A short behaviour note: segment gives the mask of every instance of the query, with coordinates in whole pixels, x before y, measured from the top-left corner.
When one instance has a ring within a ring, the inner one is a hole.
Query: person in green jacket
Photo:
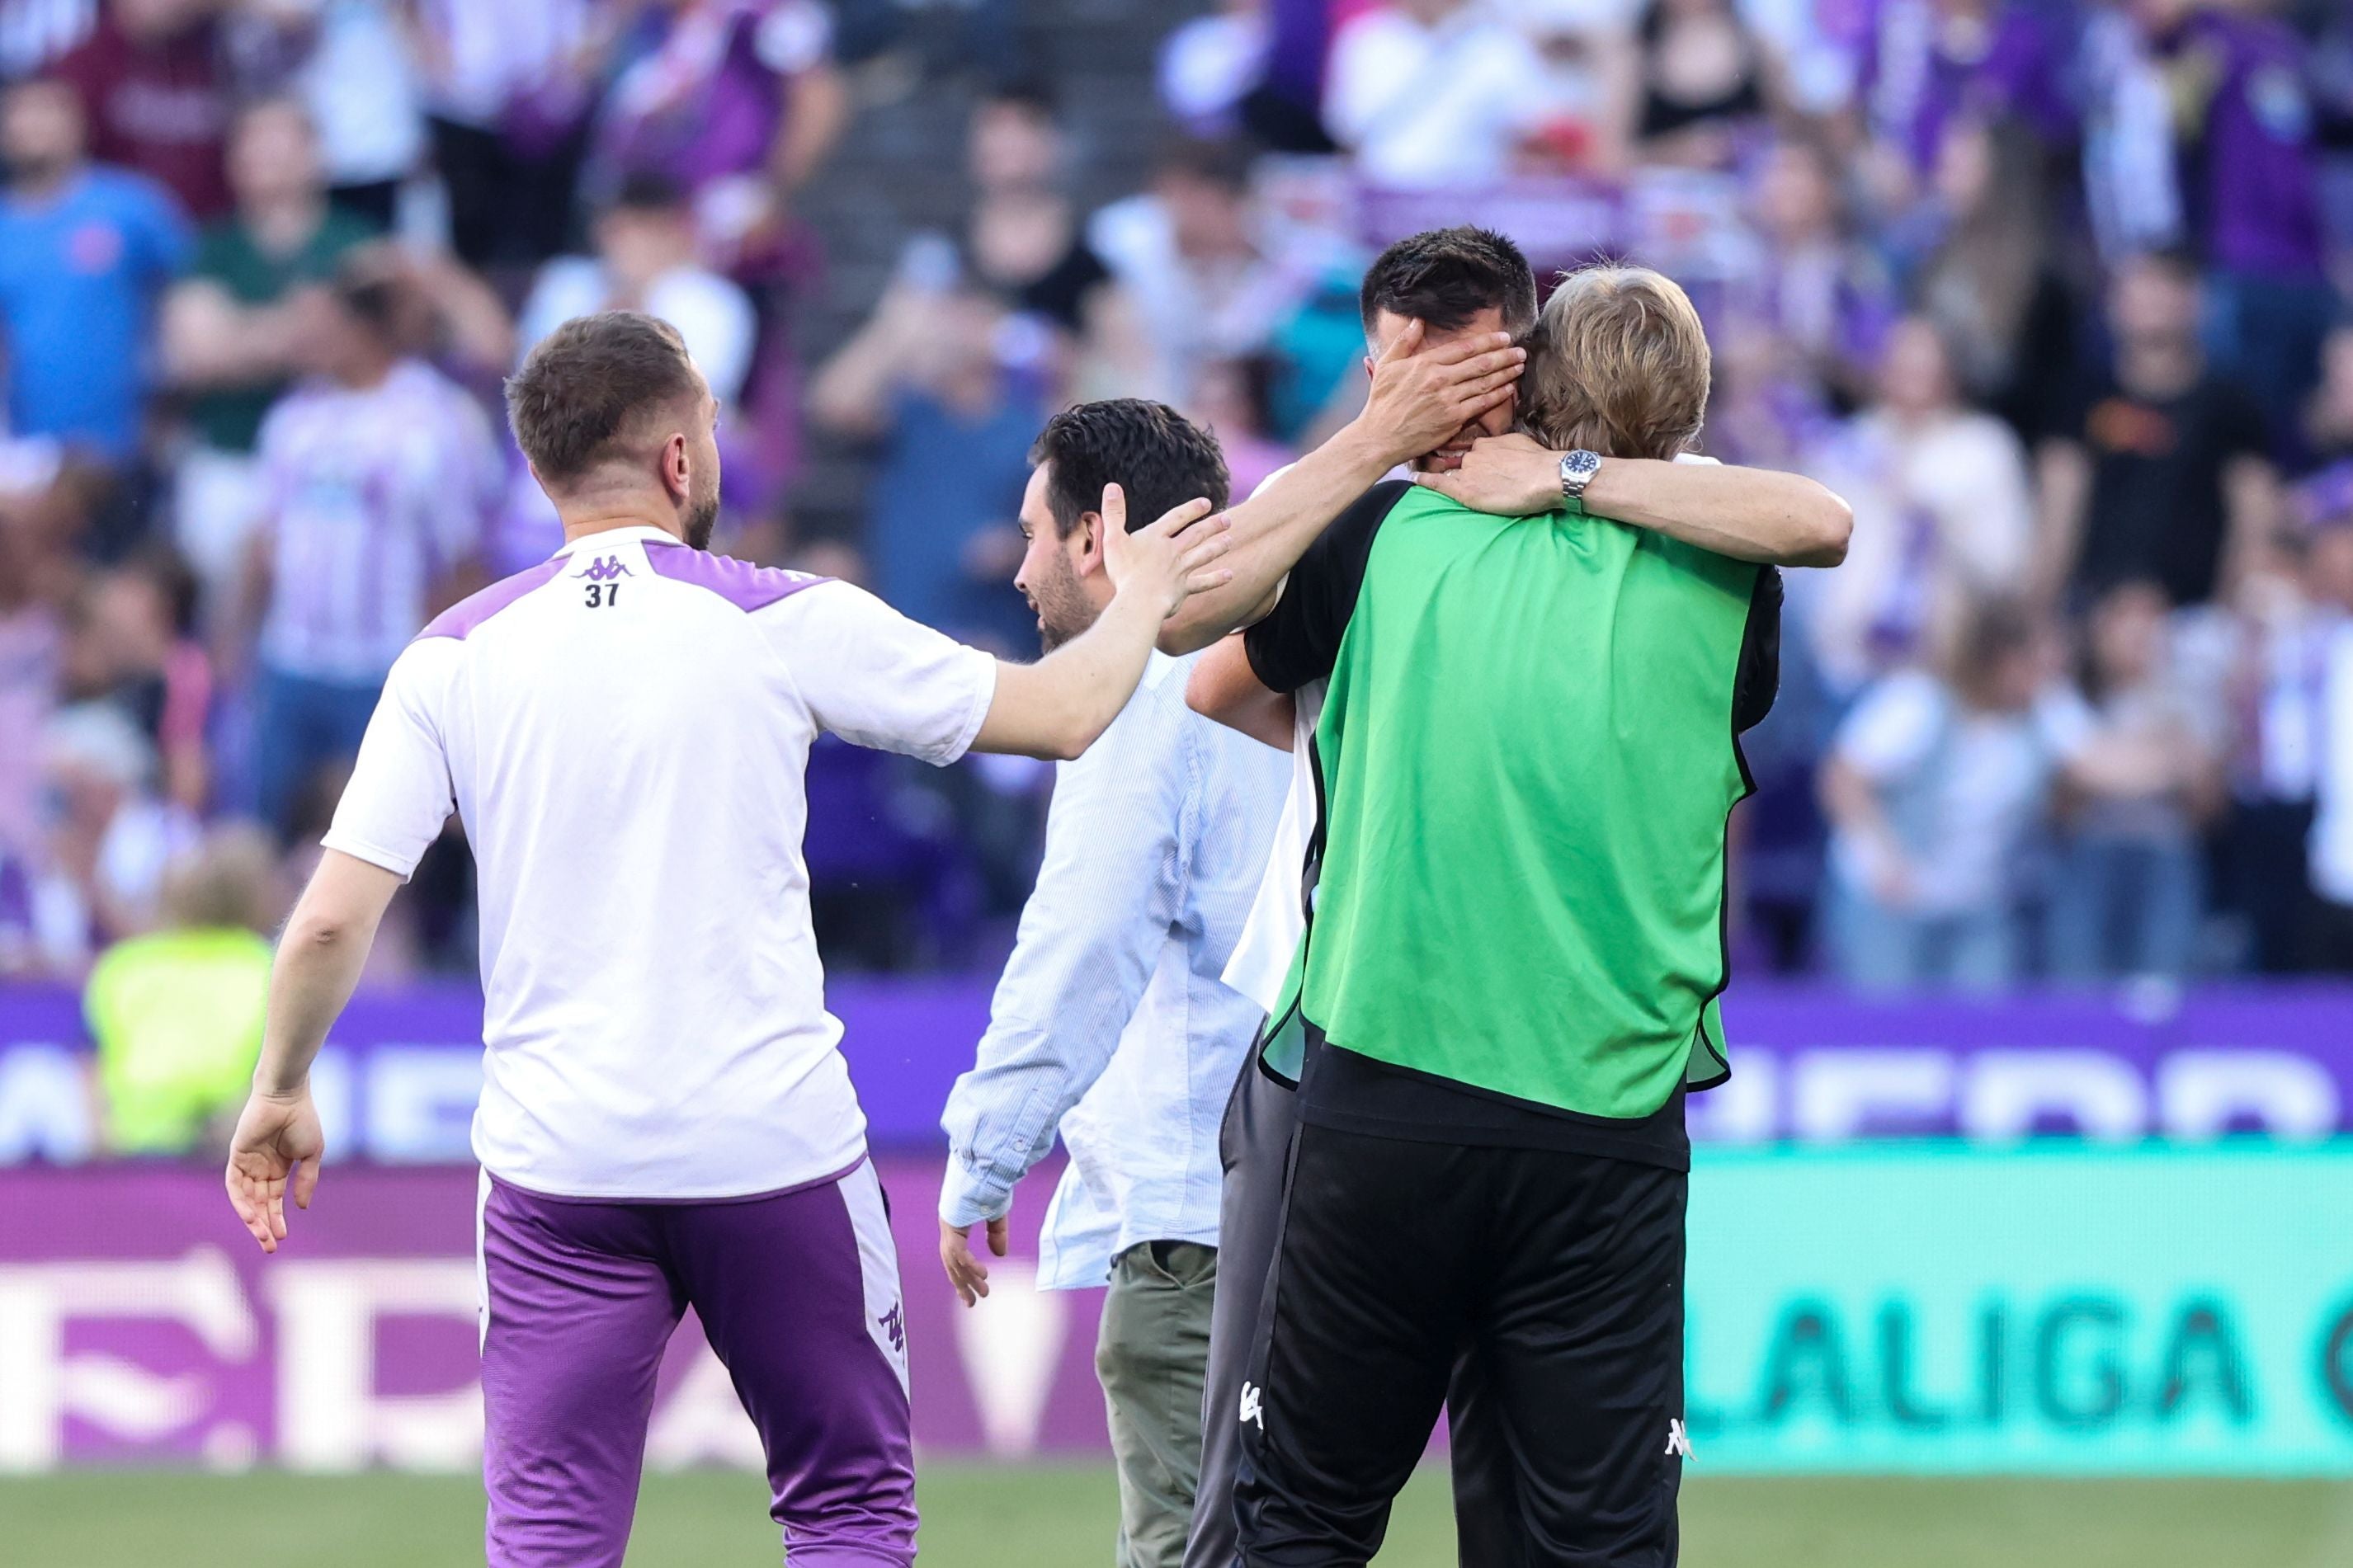
[[[99,958],[83,994],[85,1018],[96,1048],[105,1145],[112,1153],[184,1156],[225,1146],[227,1131],[244,1101],[259,1049],[272,946],[263,932],[275,922],[274,865],[268,840],[257,828],[222,829],[168,871],[163,893],[164,922],[159,930],[121,942]]]

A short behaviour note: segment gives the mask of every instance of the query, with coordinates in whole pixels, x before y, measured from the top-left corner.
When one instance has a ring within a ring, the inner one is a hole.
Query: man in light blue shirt
[[[8,167],[10,184],[0,198],[0,359],[7,392],[6,426],[18,435],[46,436],[85,447],[111,464],[132,457],[141,436],[153,310],[163,289],[187,260],[194,246],[189,226],[164,188],[142,175],[87,162],[84,114],[72,88],[59,80],[34,79],[8,88],[0,100],[0,158]]]
[[[968,1245],[970,1228],[985,1222],[991,1249],[1002,1257],[1013,1185],[1062,1138],[1071,1160],[1043,1226],[1039,1284],[1052,1289],[1109,1285],[1096,1357],[1120,1471],[1122,1568],[1175,1568],[1182,1557],[1199,1461],[1201,1398],[1215,1287],[1220,1189],[1219,1122],[1262,1010],[1219,979],[1255,899],[1288,783],[1285,755],[1190,711],[1184,697],[1190,659],[1155,656],[1135,695],[1092,749],[1059,767],[1042,865],[972,1070],[957,1080],[943,1119],[952,1145],[941,1205],[943,1262],[967,1305],[987,1293],[987,1271]],[[1029,544],[1017,583],[1036,610],[1049,649],[1085,630],[1109,598],[1096,502],[1109,481],[1125,487],[1130,517],[1148,517],[1198,496],[1226,505],[1229,475],[1214,438],[1158,403],[1120,400],[1082,405],[1053,417],[1038,442],[1019,521]]]

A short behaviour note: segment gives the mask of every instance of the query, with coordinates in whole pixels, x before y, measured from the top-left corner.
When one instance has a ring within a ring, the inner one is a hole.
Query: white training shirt
[[[1271,1015],[1281,1002],[1290,969],[1307,925],[1303,897],[1307,849],[1317,826],[1317,784],[1311,749],[1329,682],[1317,679],[1293,694],[1293,735],[1289,785],[1260,887],[1221,978],[1225,984],[1252,1000],[1261,1011]]]
[[[818,731],[944,765],[965,753],[995,694],[995,660],[907,619],[856,586],[698,552],[655,528],[596,532],[460,604],[430,625],[396,662],[324,845],[406,877],[455,808],[468,830],[478,866],[486,1056],[473,1149],[492,1175],[535,1193],[610,1198],[708,1198],[767,1193],[839,1174],[864,1156],[864,1124],[824,1001],[803,857],[806,755]]]

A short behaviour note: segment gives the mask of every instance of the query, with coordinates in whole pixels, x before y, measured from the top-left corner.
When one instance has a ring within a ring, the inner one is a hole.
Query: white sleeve
[[[1868,778],[1881,782],[1898,775],[1920,762],[1934,739],[1942,696],[1925,676],[1907,674],[1889,678],[1868,692],[1839,730],[1832,751]]]
[[[741,288],[724,278],[697,270],[663,285],[653,311],[676,328],[721,405],[732,409],[740,402],[750,370],[757,327],[755,311]]]
[[[833,31],[831,14],[818,0],[782,0],[762,18],[754,35],[754,54],[766,68],[784,76],[797,75],[826,62],[831,52]]]
[[[1402,96],[1412,91],[1414,62],[1398,51],[1382,17],[1371,13],[1358,16],[1343,27],[1333,44],[1324,98],[1324,117],[1335,141],[1350,146],[1363,141]]]
[[[462,645],[454,638],[432,637],[413,643],[394,665],[367,728],[354,766],[322,845],[407,878],[456,807],[438,712]]]
[[[995,697],[996,658],[908,618],[861,588],[835,581],[807,589],[754,613],[754,618],[786,663],[817,724],[854,743],[913,756],[943,766],[962,757],[976,735]]]

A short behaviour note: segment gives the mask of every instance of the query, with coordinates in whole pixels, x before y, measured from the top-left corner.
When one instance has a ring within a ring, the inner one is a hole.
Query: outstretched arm
[[[1111,484],[1103,496],[1105,567],[1115,588],[1113,599],[1088,630],[1033,665],[999,663],[993,699],[971,749],[1060,760],[1077,758],[1109,727],[1134,691],[1165,620],[1192,595],[1219,590],[1232,573],[1209,565],[1228,551],[1227,519],[1210,516],[1207,499],[1185,503],[1134,534],[1126,531],[1124,491]]]
[[[1371,391],[1363,413],[1320,447],[1274,478],[1229,513],[1232,527],[1228,584],[1194,595],[1166,623],[1159,646],[1171,655],[1194,652],[1264,616],[1282,578],[1328,523],[1392,468],[1431,450],[1476,418],[1511,397],[1525,355],[1504,332],[1479,336],[1420,353],[1421,323],[1409,325],[1375,366]]]
[[[1728,558],[1784,566],[1832,567],[1844,559],[1852,527],[1852,512],[1844,500],[1816,481],[1797,474],[1715,464],[1611,458],[1605,461],[1583,495],[1588,513],[1656,531]],[[1478,510],[1501,515],[1533,515],[1561,506],[1558,464],[1562,455],[1517,434],[1479,440],[1454,471],[1416,474],[1414,480]]]
[[[356,984],[385,910],[404,879],[395,872],[330,848],[296,906],[280,942],[269,985],[264,1039],[251,1094],[233,1134],[226,1180],[232,1205],[265,1252],[274,1252],[286,1235],[284,1202],[290,1185],[296,1206],[307,1209],[317,1184],[323,1141],[308,1087],[310,1068]]]

